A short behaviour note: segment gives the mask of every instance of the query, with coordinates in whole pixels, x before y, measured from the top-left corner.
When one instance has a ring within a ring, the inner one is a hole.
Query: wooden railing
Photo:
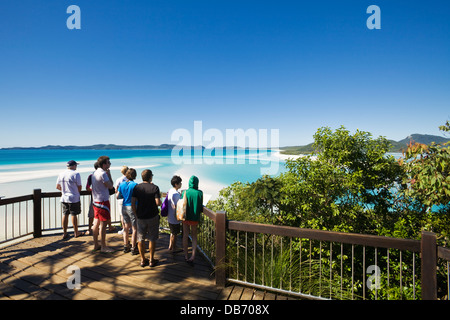
[[[436,245],[436,235],[430,232],[422,232],[421,240],[411,240],[369,235],[324,231],[227,220],[225,212],[216,212],[204,207],[200,228],[198,246],[215,270],[216,285],[223,286],[231,282],[313,299],[397,299],[448,299],[450,291],[449,282],[450,250]],[[60,221],[61,215],[59,199],[60,192],[43,193],[38,188],[30,195],[0,200],[0,221],[3,225],[1,244],[27,236],[41,237],[44,231],[58,230],[62,228]],[[90,204],[90,191],[81,191],[83,212],[87,212]],[[115,208],[115,201],[111,201],[113,222],[118,222],[120,217]],[[375,280],[375,287],[365,286],[368,280]],[[87,219],[81,217],[80,226],[87,226]],[[386,295],[381,291],[386,288],[392,291]],[[442,288],[441,281],[446,282],[445,293]],[[380,271],[374,273],[371,266]],[[383,281],[380,287],[376,280]]]
[[[385,288],[393,292],[383,297],[394,299],[413,299],[436,300],[438,291],[437,268],[446,269],[446,293],[441,294],[440,298],[449,299],[449,272],[450,250],[436,245],[436,234],[424,231],[420,240],[401,239],[388,237],[316,230],[227,220],[225,212],[214,212],[204,207],[204,219],[214,221],[214,227],[202,228],[202,233],[210,233],[213,229],[215,234],[213,258],[217,285],[223,286],[228,282],[232,282],[312,299],[324,299],[337,298],[360,299],[377,298],[381,293],[380,286],[392,285],[396,280],[400,281],[399,286],[392,288]],[[304,275],[292,266],[294,261],[305,268],[306,282],[311,281],[313,265],[320,270],[318,281],[323,287],[317,296],[305,291],[297,285],[297,290],[293,290],[294,268],[297,276]],[[272,279],[270,274],[282,258],[287,261],[283,273],[285,279]],[[372,289],[365,285],[368,280],[375,281]],[[361,293],[357,297],[355,286],[359,283]],[[320,279],[325,274],[330,275],[325,283]],[[377,277],[385,280],[382,284],[376,283]],[[322,292],[330,291],[330,297],[324,297]],[[344,281],[347,285],[347,290],[343,293]],[[345,273],[349,274],[352,279],[345,279]],[[356,280],[356,274],[361,275],[361,279]],[[363,266],[357,273],[357,265]],[[267,266],[266,270],[261,270],[261,266]],[[363,261],[355,261],[358,256]],[[367,271],[369,266],[373,266],[371,271]],[[370,252],[375,255],[368,258]],[[312,256],[317,257],[314,263]],[[379,270],[378,275],[373,269]],[[211,241],[204,241],[210,245]],[[301,256],[295,259],[294,255]],[[357,247],[361,252],[357,253]],[[275,240],[278,244],[274,245]]]

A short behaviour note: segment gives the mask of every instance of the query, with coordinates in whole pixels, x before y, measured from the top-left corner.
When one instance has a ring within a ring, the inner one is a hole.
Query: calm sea
[[[275,152],[261,153],[255,150],[245,151],[236,151],[232,154],[206,154],[200,155],[194,154],[179,158],[172,156],[172,149],[162,150],[46,150],[28,149],[26,150],[0,150],[0,196],[9,197],[30,194],[38,188],[45,192],[56,191],[56,180],[59,173],[66,169],[67,161],[74,160],[80,163],[77,170],[81,176],[84,185],[88,176],[94,170],[93,165],[99,156],[106,155],[111,158],[111,172],[114,180],[121,176],[120,170],[123,165],[137,169],[138,175],[137,182],[141,182],[140,173],[145,169],[151,169],[154,175],[153,182],[159,186],[163,193],[170,189],[170,180],[174,174],[181,176],[183,180],[183,187],[187,187],[190,175],[196,175],[200,180],[199,188],[214,199],[223,187],[227,186],[236,181],[249,182],[255,181],[265,173],[276,175],[285,170],[284,161],[277,157]]]

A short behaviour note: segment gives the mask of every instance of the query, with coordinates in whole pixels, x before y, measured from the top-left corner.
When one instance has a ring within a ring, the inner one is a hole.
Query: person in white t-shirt
[[[63,228],[63,239],[68,239],[69,236],[67,232],[68,224],[68,216],[71,215],[75,238],[84,235],[84,232],[78,232],[78,216],[81,212],[80,193],[82,187],[80,174],[76,171],[78,163],[71,159],[67,164],[67,169],[58,176],[56,188],[61,191],[61,200],[63,211],[63,216],[62,220]]]
[[[169,190],[167,195],[169,203],[168,210],[168,215],[167,217],[169,225],[170,233],[170,237],[169,250],[173,253],[180,252],[183,250],[177,250],[176,248],[177,236],[181,230],[180,221],[177,220],[176,215],[176,207],[177,203],[181,196],[178,191],[181,187],[182,181],[181,177],[174,175],[171,180],[171,185],[174,187]]]
[[[111,219],[110,210],[110,194],[109,190],[114,188],[109,170],[111,165],[110,158],[106,156],[100,156],[97,161],[99,168],[92,174],[92,193],[94,213],[93,235],[94,241],[94,251],[100,250],[102,252],[107,253],[115,251],[106,245],[106,228],[108,223]],[[98,241],[99,234],[101,237],[101,241],[99,245]]]

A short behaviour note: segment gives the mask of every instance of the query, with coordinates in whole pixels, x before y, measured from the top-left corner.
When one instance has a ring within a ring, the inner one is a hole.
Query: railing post
[[[421,250],[421,269],[422,300],[437,300],[437,247],[436,236],[433,232],[422,231]]]
[[[34,238],[37,238],[42,236],[42,231],[41,212],[42,212],[41,205],[42,193],[41,189],[34,189],[33,194],[33,234]]]
[[[217,211],[216,214],[215,228],[216,236],[216,258],[215,264],[216,268],[215,273],[216,281],[216,285],[220,287],[225,287],[226,283],[226,213],[223,211]]]

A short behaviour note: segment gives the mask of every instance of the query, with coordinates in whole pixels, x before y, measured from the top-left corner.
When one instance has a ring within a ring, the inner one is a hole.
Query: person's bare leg
[[[141,265],[144,265],[146,259],[145,256],[145,241],[139,241],[138,243],[138,247],[140,255],[141,261]]]
[[[94,218],[89,218],[89,220],[88,225],[89,223],[88,229],[88,233],[89,235],[93,235],[93,231],[92,230]]]
[[[62,221],[63,227],[63,238],[66,238],[67,234],[68,224],[68,215],[64,214],[63,217]]]
[[[137,230],[135,226],[132,226],[132,234],[131,239],[132,247],[135,248],[137,244]]]
[[[175,252],[177,249],[177,235],[175,234],[170,234],[170,239],[169,250],[173,252]]]
[[[76,238],[77,237],[81,234],[78,231],[78,222],[77,215],[73,215],[72,218],[72,222],[74,230],[74,234]]]
[[[189,225],[183,224],[183,247],[185,258],[186,262],[187,261],[189,257],[188,256],[188,243],[189,229],[190,229]]]
[[[188,261],[189,261],[193,262],[195,258],[197,247],[197,225],[194,225],[192,226],[191,227],[192,248],[192,252],[191,256]]]
[[[126,223],[125,223],[121,226],[123,226],[123,234],[122,234],[123,236],[124,246],[128,246],[129,244],[129,231],[130,225]]]
[[[94,219],[92,231],[94,243],[94,250],[98,250],[100,247],[99,243],[98,242],[99,230],[100,222],[98,219]]]
[[[149,241],[149,249],[150,259],[149,261],[151,266],[154,263],[155,259],[154,260],[155,246],[155,242],[153,241]]]
[[[101,244],[101,252],[110,253],[108,252],[113,252],[114,250],[106,246],[106,228],[108,224],[108,221],[100,221],[100,226]]]

